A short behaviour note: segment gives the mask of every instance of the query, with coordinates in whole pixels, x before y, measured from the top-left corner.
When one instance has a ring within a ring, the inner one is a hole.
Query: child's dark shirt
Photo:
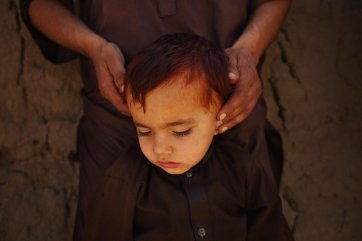
[[[119,161],[112,166],[99,178],[96,191],[93,196],[89,210],[89,215],[85,221],[85,235],[82,239],[87,241],[98,240],[114,241],[118,240],[159,241],[163,240],[172,241],[208,240],[223,241],[244,240],[255,241],[272,240],[285,241],[293,240],[291,233],[283,216],[281,208],[281,202],[273,180],[258,162],[254,160],[239,146],[225,140],[221,142],[216,137],[208,152],[201,162],[184,174],[172,175],[148,162],[138,148],[127,153],[128,157],[121,160],[134,160],[127,163]]]

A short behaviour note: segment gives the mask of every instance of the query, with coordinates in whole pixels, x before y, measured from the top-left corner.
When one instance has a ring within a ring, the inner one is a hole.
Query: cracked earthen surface
[[[358,241],[362,240],[362,230],[358,227],[362,220],[362,177],[360,173],[362,169],[362,118],[361,81],[362,37],[360,25],[362,21],[362,5],[360,1],[294,0],[291,10],[279,35],[267,52],[261,75],[264,81],[264,93],[269,106],[269,118],[283,135],[285,162],[281,191],[285,213],[297,241]],[[15,0],[3,0],[0,4],[1,29],[0,92],[0,241],[41,240],[63,241],[71,240],[77,196],[77,181],[79,165],[75,157],[76,126],[82,112],[80,93],[82,86],[78,71],[78,61],[62,65],[53,65],[44,60],[21,21],[19,11],[19,2]]]

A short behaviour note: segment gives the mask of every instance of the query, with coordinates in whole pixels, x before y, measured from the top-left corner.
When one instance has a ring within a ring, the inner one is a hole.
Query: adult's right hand
[[[122,113],[126,115],[130,115],[128,108],[123,97],[123,87],[125,72],[125,68],[124,57],[121,51],[116,44],[109,42],[103,42],[97,49],[94,53],[90,56],[93,63],[95,69],[98,82],[98,86],[101,94],[109,101]]]

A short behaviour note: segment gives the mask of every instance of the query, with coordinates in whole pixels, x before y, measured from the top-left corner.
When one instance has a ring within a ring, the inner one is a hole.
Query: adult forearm
[[[107,41],[100,36],[96,34],[69,10],[56,0],[33,0],[29,7],[29,15],[32,25],[45,35],[50,39],[65,47],[82,54],[88,57],[92,62],[96,74],[100,93],[122,113],[128,114],[128,107],[124,102],[120,93],[123,83],[123,77],[125,72],[124,63],[124,58],[122,53],[118,46],[113,43]]]
[[[282,24],[288,10],[291,0],[269,0],[271,1],[266,1],[256,6],[253,11],[249,22],[247,26],[242,34],[232,47],[233,48],[243,49],[249,52],[253,57],[255,64],[259,62],[260,57],[269,45],[273,40],[277,34]]]
[[[260,79],[256,67],[259,61],[260,57],[275,37],[284,19],[290,4],[290,0],[256,0],[252,2],[255,6],[253,6],[250,19],[244,31],[231,48],[225,50],[229,58],[229,78],[231,83],[235,85],[234,91],[228,100],[221,109],[218,116],[218,132],[222,133],[244,120],[249,116],[258,100],[262,91]]]
[[[36,28],[50,39],[63,46],[86,56],[91,57],[106,41],[91,30],[77,17],[59,2],[55,0],[33,0],[29,7],[29,15],[33,26]]]

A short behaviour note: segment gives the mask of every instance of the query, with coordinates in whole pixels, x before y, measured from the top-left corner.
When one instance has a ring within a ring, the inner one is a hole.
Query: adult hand
[[[256,61],[251,54],[246,49],[228,48],[225,51],[229,58],[229,78],[232,85],[234,86],[232,95],[219,111],[217,125],[217,133],[222,133],[243,121],[243,120],[249,116],[262,92],[261,86],[261,82],[256,69]]]
[[[124,61],[124,57],[121,51],[118,46],[113,43],[109,42],[103,42],[91,56],[91,58],[95,68],[98,81],[98,86],[101,94],[109,101],[122,113],[126,115],[130,115],[128,108],[123,97],[123,87],[125,71]]]

